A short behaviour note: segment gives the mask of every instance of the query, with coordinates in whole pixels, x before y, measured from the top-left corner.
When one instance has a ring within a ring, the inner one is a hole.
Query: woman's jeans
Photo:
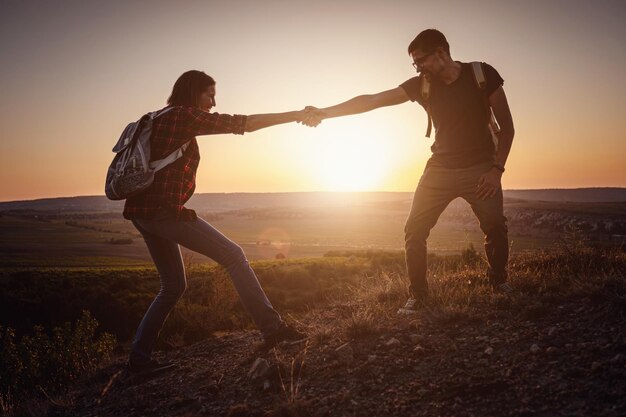
[[[143,363],[149,361],[159,333],[170,312],[186,288],[186,275],[179,245],[204,255],[216,261],[228,271],[243,304],[262,333],[267,335],[278,329],[282,323],[281,317],[274,309],[265,294],[242,249],[201,218],[194,221],[177,221],[171,216],[165,213],[160,213],[153,220],[135,219],[131,221],[142,235],[160,276],[161,289],[147,311],[139,326],[131,349],[130,360],[136,363]]]

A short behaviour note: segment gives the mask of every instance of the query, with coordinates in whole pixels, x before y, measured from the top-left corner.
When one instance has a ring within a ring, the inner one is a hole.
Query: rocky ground
[[[538,299],[528,295],[509,298],[496,295],[490,304],[471,310],[425,308],[415,317],[397,317],[391,307],[379,314],[359,315],[358,303],[337,303],[311,310],[298,323],[311,334],[310,341],[292,345],[282,345],[264,355],[254,354],[254,346],[261,342],[258,332],[238,332],[219,335],[191,346],[157,355],[159,359],[175,361],[179,368],[151,379],[134,380],[125,374],[121,358],[106,368],[74,394],[72,405],[58,408],[56,415],[80,416],[416,416],[626,416],[626,300],[620,292],[601,291],[586,297],[558,297]]]

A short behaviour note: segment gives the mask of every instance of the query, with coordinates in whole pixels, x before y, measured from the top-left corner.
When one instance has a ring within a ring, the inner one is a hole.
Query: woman
[[[155,119],[151,139],[151,160],[160,159],[189,142],[182,156],[172,164],[156,173],[153,184],[141,193],[126,200],[123,216],[130,220],[143,236],[160,276],[161,287],[159,292],[142,319],[133,342],[129,360],[130,372],[137,374],[145,374],[169,368],[173,364],[161,364],[150,358],[158,335],[168,315],[186,288],[186,277],[179,245],[207,256],[226,268],[245,307],[264,336],[264,348],[268,349],[284,340],[301,339],[305,336],[284,323],[267,298],[247,260],[243,250],[184,205],[193,194],[195,187],[195,176],[200,157],[195,135],[234,133],[242,134],[278,124],[304,120],[306,116],[303,111],[245,116],[210,113],[211,108],[215,106],[216,82],[203,72],[192,70],[180,75],[166,104],[174,108]]]

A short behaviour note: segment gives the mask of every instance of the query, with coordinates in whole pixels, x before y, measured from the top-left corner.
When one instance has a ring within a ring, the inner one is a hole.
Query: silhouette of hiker
[[[242,248],[184,206],[194,192],[196,172],[200,158],[196,135],[222,134],[226,133],[241,134],[279,124],[303,120],[306,112],[300,111],[273,114],[241,115],[229,115],[209,112],[216,104],[216,82],[203,72],[192,70],[180,75],[166,104],[175,107],[155,120],[150,140],[152,161],[163,158],[189,141],[189,145],[179,159],[156,173],[153,184],[141,193],[126,200],[123,216],[131,221],[143,237],[160,276],[161,288],[139,325],[132,346],[129,359],[129,368],[132,374],[146,374],[170,368],[172,364],[159,363],[150,358],[158,335],[170,312],[187,287],[186,276],[179,245],[207,256],[226,268],[245,308],[250,314],[263,335],[264,341],[262,348],[267,349],[284,340],[303,339],[303,335],[283,321],[266,296],[248,262]]]
[[[501,179],[514,135],[513,122],[503,87],[503,79],[493,67],[485,63],[465,63],[453,60],[450,55],[449,44],[442,33],[432,28],[421,32],[409,45],[408,52],[419,75],[404,82],[399,87],[375,94],[358,96],[340,104],[325,108],[307,107],[308,115],[304,123],[319,123],[322,119],[366,112],[381,107],[400,104],[409,100],[418,102],[426,109],[429,119],[428,137],[432,118],[436,132],[431,156],[419,181],[405,228],[405,244],[407,268],[410,284],[408,301],[397,313],[413,314],[427,298],[429,293],[426,271],[427,250],[426,241],[439,216],[451,201],[460,196],[469,202],[485,235],[485,248],[489,265],[488,278],[494,290],[509,293],[513,290],[507,282],[508,242],[506,220],[503,214],[503,202]],[[498,132],[497,127],[491,128],[492,111],[500,126]]]

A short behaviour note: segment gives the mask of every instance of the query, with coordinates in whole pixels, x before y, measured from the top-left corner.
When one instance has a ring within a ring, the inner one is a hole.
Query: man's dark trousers
[[[492,286],[507,281],[506,267],[509,253],[506,220],[503,214],[503,196],[500,188],[493,197],[481,201],[476,194],[480,176],[492,168],[492,163],[483,163],[465,168],[447,168],[429,161],[416,189],[411,210],[405,226],[405,242],[407,269],[410,282],[410,291],[413,297],[420,299],[428,295],[428,283],[426,278],[427,262],[427,239],[431,230],[448,204],[457,197],[461,197],[468,202],[479,221],[480,227],[485,235],[485,249],[489,265],[488,276]]]

